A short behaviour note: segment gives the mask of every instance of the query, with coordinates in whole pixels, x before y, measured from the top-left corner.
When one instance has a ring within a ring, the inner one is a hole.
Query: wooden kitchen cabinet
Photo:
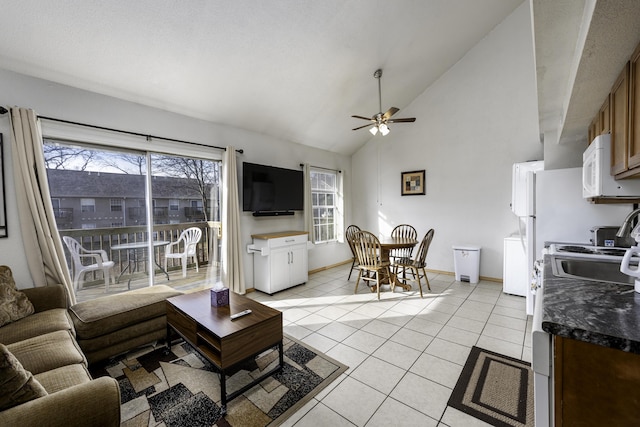
[[[627,171],[629,167],[628,142],[629,99],[629,63],[627,63],[614,84],[610,94],[610,118],[612,154],[611,159],[611,175],[618,175]]]
[[[554,336],[554,393],[555,423],[556,427],[567,426],[636,426],[640,421],[640,355],[572,339]]]
[[[588,130],[589,144],[596,136],[609,132],[611,135],[611,168],[610,172],[616,179],[633,178],[640,178],[640,45],[638,45],[630,59],[625,65],[600,109],[589,125]]]
[[[629,79],[629,158],[628,165],[629,169],[640,167],[640,44],[633,55],[630,62]]]
[[[610,120],[610,98],[611,97],[607,96],[604,102],[599,111],[598,118],[598,135],[602,134],[611,133]]]
[[[594,118],[589,126],[588,131],[588,142],[589,144],[593,141],[595,137],[599,135],[598,131],[599,125],[599,118],[598,116],[594,117]]]
[[[610,123],[610,107],[609,96],[607,96],[597,115],[593,119],[589,127],[588,132],[588,143],[590,144],[594,139],[597,136],[611,132]]]

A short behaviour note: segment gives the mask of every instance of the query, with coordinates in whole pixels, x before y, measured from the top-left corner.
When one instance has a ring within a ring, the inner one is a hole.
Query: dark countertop
[[[553,276],[548,254],[545,258],[544,276],[542,329],[550,334],[596,344],[633,353],[640,354],[640,294],[635,292],[633,285],[626,285]]]

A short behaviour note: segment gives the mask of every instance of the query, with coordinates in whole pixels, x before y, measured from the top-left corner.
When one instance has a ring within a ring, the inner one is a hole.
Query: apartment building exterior
[[[48,178],[52,201],[58,229],[81,229],[126,227],[147,225],[145,176],[141,175],[68,170],[48,169]],[[160,176],[153,176],[151,183],[153,224],[173,224],[202,221],[219,221],[219,201],[217,189],[208,183],[202,190],[191,179]],[[202,194],[209,195],[205,199]]]

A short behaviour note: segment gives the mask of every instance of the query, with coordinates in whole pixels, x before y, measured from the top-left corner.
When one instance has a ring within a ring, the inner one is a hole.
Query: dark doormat
[[[529,363],[474,346],[471,351],[456,385],[448,401],[448,405],[465,413],[495,426],[534,426],[533,372]]]

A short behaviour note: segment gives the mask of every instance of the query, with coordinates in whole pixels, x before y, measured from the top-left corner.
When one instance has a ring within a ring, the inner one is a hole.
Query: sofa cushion
[[[7,266],[0,266],[0,327],[25,317],[34,313],[34,308],[32,304],[24,293],[17,290],[10,268]]]
[[[61,308],[65,309],[68,308],[68,295],[65,286],[61,285],[49,285],[37,287],[20,289],[28,298],[33,305],[36,313],[57,308]]]
[[[152,342],[166,338],[167,331],[165,317],[159,317],[102,336],[87,340],[78,339],[78,342],[89,364],[90,365]]]
[[[25,370],[16,357],[2,344],[0,344],[0,410],[4,410],[42,396],[46,396],[47,392],[43,387],[33,376],[29,371]]]
[[[0,328],[0,343],[9,344],[48,333],[60,330],[68,331],[75,334],[70,317],[66,309],[59,308],[49,310],[42,312],[37,312],[27,317]]]
[[[48,393],[54,393],[61,390],[91,381],[91,377],[85,366],[81,364],[74,364],[61,367],[38,374],[33,377],[41,384]]]
[[[12,352],[25,368],[35,375],[50,370],[63,366],[80,363],[86,365],[86,360],[77,343],[68,331],[56,331],[8,345],[8,349]]]
[[[129,326],[138,324],[147,320],[166,315],[166,299],[183,293],[165,285],[158,285],[103,297],[79,303],[70,308],[71,315],[78,339],[89,339],[105,335]]]
[[[0,412],[0,426],[16,427],[119,427],[121,419],[119,386],[116,379],[104,376],[76,386],[65,389]],[[143,425],[147,425],[146,420]]]
[[[77,341],[85,356],[89,353],[102,349],[111,347],[120,343],[126,343],[138,337],[144,337],[158,330],[163,331],[163,339],[166,335],[166,317],[160,316],[149,320],[143,321],[94,338],[86,339],[77,338]],[[149,338],[146,342],[150,342],[158,338]]]

